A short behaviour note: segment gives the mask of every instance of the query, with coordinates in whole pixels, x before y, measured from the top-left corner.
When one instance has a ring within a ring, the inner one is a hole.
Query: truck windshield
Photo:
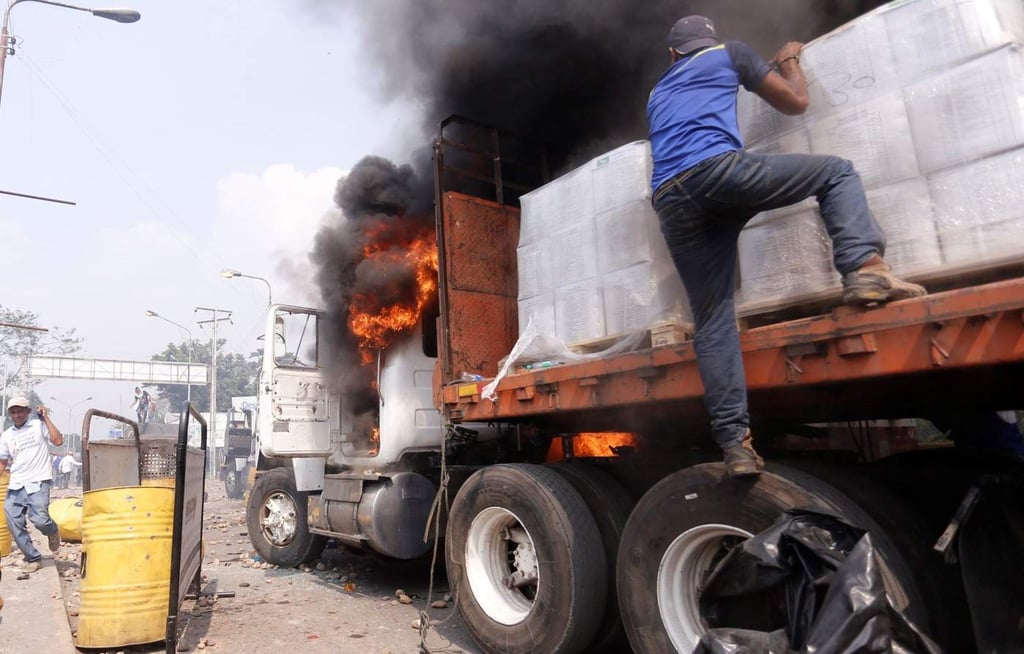
[[[278,366],[313,368],[318,367],[318,315],[308,313],[294,313],[279,309],[275,320],[274,351],[275,362]]]

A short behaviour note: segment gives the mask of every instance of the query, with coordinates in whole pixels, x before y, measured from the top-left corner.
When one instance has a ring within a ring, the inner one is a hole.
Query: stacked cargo
[[[852,160],[868,190],[869,205],[888,236],[887,258],[897,273],[911,279],[938,279],[1024,260],[1024,192],[1019,181],[1024,175],[1024,4],[1019,0],[908,0],[889,4],[807,45],[801,58],[810,94],[810,109],[803,116],[782,116],[752,94],[740,92],[739,119],[749,149],[753,151],[833,154]],[[830,243],[812,202],[758,216],[740,236],[741,283],[738,306],[740,314],[750,314],[836,293],[841,283],[831,263]]]
[[[517,252],[519,276],[518,304],[521,333],[532,317],[542,334],[552,335],[568,345],[646,330],[661,322],[680,324],[690,321],[684,291],[670,258],[650,202],[651,155],[648,142],[632,142],[600,157],[523,197],[519,246]]]

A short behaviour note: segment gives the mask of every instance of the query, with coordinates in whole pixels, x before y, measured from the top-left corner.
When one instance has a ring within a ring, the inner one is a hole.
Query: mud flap
[[[1022,481],[1020,477],[990,477],[985,479],[972,515],[960,528],[957,547],[964,587],[968,599],[978,652],[1003,652],[1018,651],[1024,644],[1024,595],[1020,591],[1024,586],[1024,568],[1021,564],[1021,555],[1024,550],[1024,510],[1022,496]]]

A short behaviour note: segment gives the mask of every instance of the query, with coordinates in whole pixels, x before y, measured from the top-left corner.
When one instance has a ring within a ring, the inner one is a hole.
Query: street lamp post
[[[269,281],[264,278],[252,275],[244,274],[239,271],[225,268],[220,273],[223,278],[230,279],[236,277],[242,277],[262,281],[267,286],[268,292],[268,309],[272,304],[272,290]]]
[[[0,97],[2,97],[3,81],[5,61],[8,54],[13,54],[14,40],[10,38],[8,30],[10,12],[14,6],[22,2],[35,2],[80,11],[88,12],[97,17],[115,21],[121,23],[133,23],[139,20],[141,16],[138,11],[126,9],[94,9],[48,0],[10,0],[3,16],[2,28],[0,26]]]
[[[165,317],[160,315],[153,311],[147,309],[144,314],[148,317],[153,317],[158,318],[178,327],[186,332],[188,336],[188,361],[187,384],[187,401],[191,402],[191,379],[193,356],[193,341],[191,331],[186,327]]]
[[[68,425],[68,429],[73,429],[73,409],[79,405],[94,398],[90,396],[72,404],[70,404],[51,395],[49,399],[57,402],[67,407],[69,416]]]

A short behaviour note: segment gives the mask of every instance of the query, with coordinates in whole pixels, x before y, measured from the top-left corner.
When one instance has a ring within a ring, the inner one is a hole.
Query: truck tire
[[[619,544],[631,511],[635,503],[624,487],[610,475],[591,465],[568,463],[556,463],[549,466],[570,483],[579,494],[595,519],[605,552],[607,574],[609,586],[605,601],[605,608],[598,631],[586,651],[595,654],[617,654],[629,650],[619,611],[617,596],[614,590],[615,569]]]
[[[575,489],[558,474],[542,465],[492,465],[473,474],[461,488],[453,504],[447,529],[446,552],[449,581],[460,613],[477,643],[489,654],[576,654],[584,652],[596,633],[604,611],[608,580],[601,536],[594,518]]]
[[[852,500],[821,479],[781,465],[771,464],[754,480],[733,480],[727,477],[722,463],[693,466],[668,476],[649,490],[633,510],[620,546],[617,573],[617,587],[624,626],[633,650],[638,654],[669,654],[692,651],[707,626],[698,608],[699,589],[708,570],[718,561],[725,548],[768,528],[785,509],[804,507],[828,510],[871,533],[885,585],[892,603],[916,624],[927,629],[923,595],[911,564],[885,531]]]
[[[239,499],[243,497],[245,488],[246,471],[236,471],[234,467],[234,460],[228,459],[224,475],[225,491],[227,497],[233,499]]]
[[[246,509],[247,527],[251,542],[259,555],[267,562],[283,567],[293,567],[316,558],[323,551],[327,538],[312,534],[309,530],[307,519],[307,495],[297,491],[292,472],[283,468],[276,468],[265,472],[257,478],[250,493]]]

